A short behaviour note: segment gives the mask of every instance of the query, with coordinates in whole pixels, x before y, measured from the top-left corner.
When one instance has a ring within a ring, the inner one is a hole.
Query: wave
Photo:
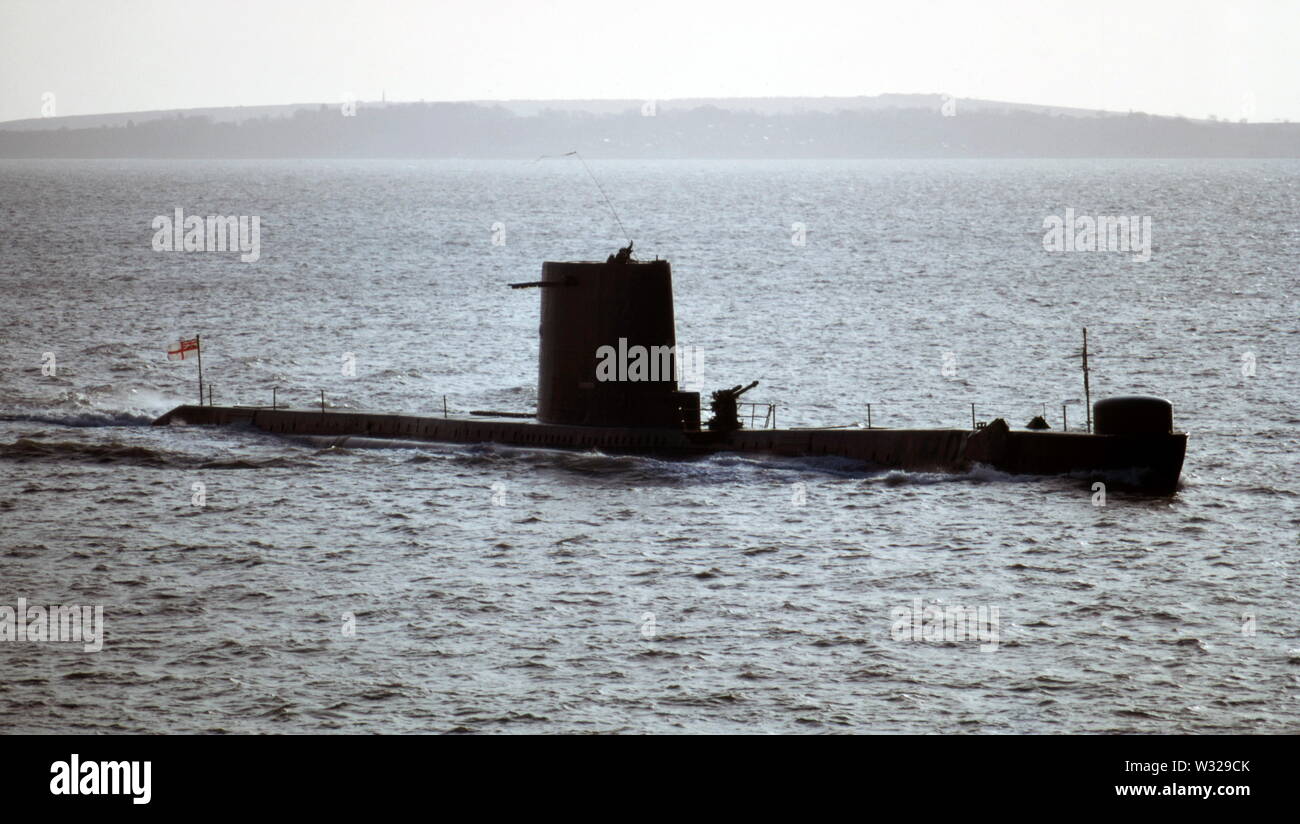
[[[639,484],[722,483],[751,480],[756,476],[785,481],[814,476],[827,476],[888,486],[958,483],[1021,483],[1042,482],[1042,476],[1009,474],[978,463],[967,471],[950,473],[899,470],[870,465],[856,459],[833,456],[784,456],[725,452],[675,458],[628,454],[609,454],[596,450],[565,450],[483,443],[473,445],[377,438],[305,436],[292,439],[346,453],[350,450],[409,450],[418,453],[403,462],[411,465],[443,461],[461,466],[477,468],[493,467],[559,471],[592,477],[614,477]]]
[[[122,462],[159,467],[175,465],[175,455],[143,446],[117,442],[91,443],[68,441],[44,441],[27,438],[20,438],[12,443],[0,444],[0,458],[19,461],[48,459],[106,463]]]
[[[1025,483],[1040,482],[1044,480],[1044,476],[1010,474],[983,464],[976,463],[969,469],[959,472],[920,471],[876,468],[865,481],[871,483],[886,486],[925,486],[956,483],[969,484],[998,483]]]
[[[183,468],[217,470],[228,470],[319,466],[308,459],[277,456],[262,458],[234,457],[221,459],[166,450],[140,444],[131,444],[115,441],[97,443],[74,441],[49,441],[30,438],[19,438],[11,443],[0,443],[0,460],[11,460],[16,462],[43,461],[105,464],[123,464],[161,468]]]
[[[233,469],[296,468],[311,465],[315,465],[307,461],[282,457],[271,457],[262,459],[254,459],[248,458],[213,461],[205,461],[198,464],[198,469],[215,469],[220,470]]]
[[[19,402],[10,404],[0,412],[0,422],[25,422],[81,428],[110,427],[132,427],[149,425],[160,415],[182,403],[173,396],[150,389],[126,389],[109,384],[97,387],[87,387],[82,390],[66,392],[51,402]]]
[[[40,414],[34,413],[26,414],[16,413],[0,414],[0,421],[41,423],[51,425],[85,428],[90,427],[121,427],[150,425],[157,416],[136,411],[105,410],[95,411],[72,411],[60,414]]]

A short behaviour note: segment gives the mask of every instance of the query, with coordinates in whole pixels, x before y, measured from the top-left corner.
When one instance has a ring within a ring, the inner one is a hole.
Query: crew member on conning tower
[[[627,247],[620,248],[617,254],[608,256],[606,264],[625,264],[633,262],[632,257],[633,243],[630,239]]]

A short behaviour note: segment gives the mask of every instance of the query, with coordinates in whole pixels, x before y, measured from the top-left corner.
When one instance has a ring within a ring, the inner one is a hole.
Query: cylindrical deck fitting
[[[1136,434],[1167,434],[1173,430],[1172,405],[1167,399],[1147,396],[1120,396],[1097,401],[1093,407],[1094,431],[1098,434],[1113,435]]]

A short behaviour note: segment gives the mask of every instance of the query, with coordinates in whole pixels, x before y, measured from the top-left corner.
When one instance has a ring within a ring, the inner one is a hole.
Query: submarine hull
[[[474,419],[315,410],[183,405],[154,420],[154,425],[244,425],[282,435],[378,438],[451,443],[492,443],[515,446],[687,457],[721,452],[764,453],[788,456],[833,456],[862,461],[866,465],[915,471],[961,472],[978,463],[1015,475],[1085,475],[1158,495],[1176,492],[1188,437],[1184,433],[1102,434],[1014,431],[1002,429],[760,429],[719,432],[674,428],[567,425],[491,419]]]

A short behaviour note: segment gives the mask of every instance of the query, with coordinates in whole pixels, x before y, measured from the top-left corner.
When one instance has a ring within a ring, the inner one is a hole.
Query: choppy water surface
[[[1079,480],[875,472],[841,461],[717,457],[691,463],[498,447],[330,448],[252,431],[147,427],[153,416],[196,395],[193,363],[166,363],[166,342],[201,331],[216,402],[313,404],[413,412],[533,406],[538,293],[504,285],[537,278],[543,259],[601,259],[620,244],[616,225],[578,164],[511,162],[0,162],[0,357],[0,603],[104,604],[108,638],[98,654],[70,645],[0,642],[0,729],[22,732],[610,732],[1295,732],[1300,652],[1297,610],[1297,264],[1300,163],[1213,161],[593,163],[644,256],[673,261],[679,340],[699,347],[711,386],[762,380],[753,399],[778,402],[783,426],[863,422],[870,401],[876,425],[968,426],[970,409],[1020,425],[1043,407],[1058,428],[1061,402],[1080,400],[1079,327],[1090,327],[1094,397],[1133,392],[1166,395],[1191,438],[1182,491],[1167,500],[1112,493],[1102,508]],[[179,206],[190,213],[261,216],[261,260],[243,265],[233,253],[154,253],[150,222]],[[1151,215],[1155,241],[1149,263],[1122,254],[1044,253],[1042,220],[1069,207],[1079,214]],[[999,609],[999,644],[894,640],[892,609],[923,603]],[[806,245],[792,244],[792,224],[807,226]],[[345,354],[355,355],[356,377],[341,375]]]

